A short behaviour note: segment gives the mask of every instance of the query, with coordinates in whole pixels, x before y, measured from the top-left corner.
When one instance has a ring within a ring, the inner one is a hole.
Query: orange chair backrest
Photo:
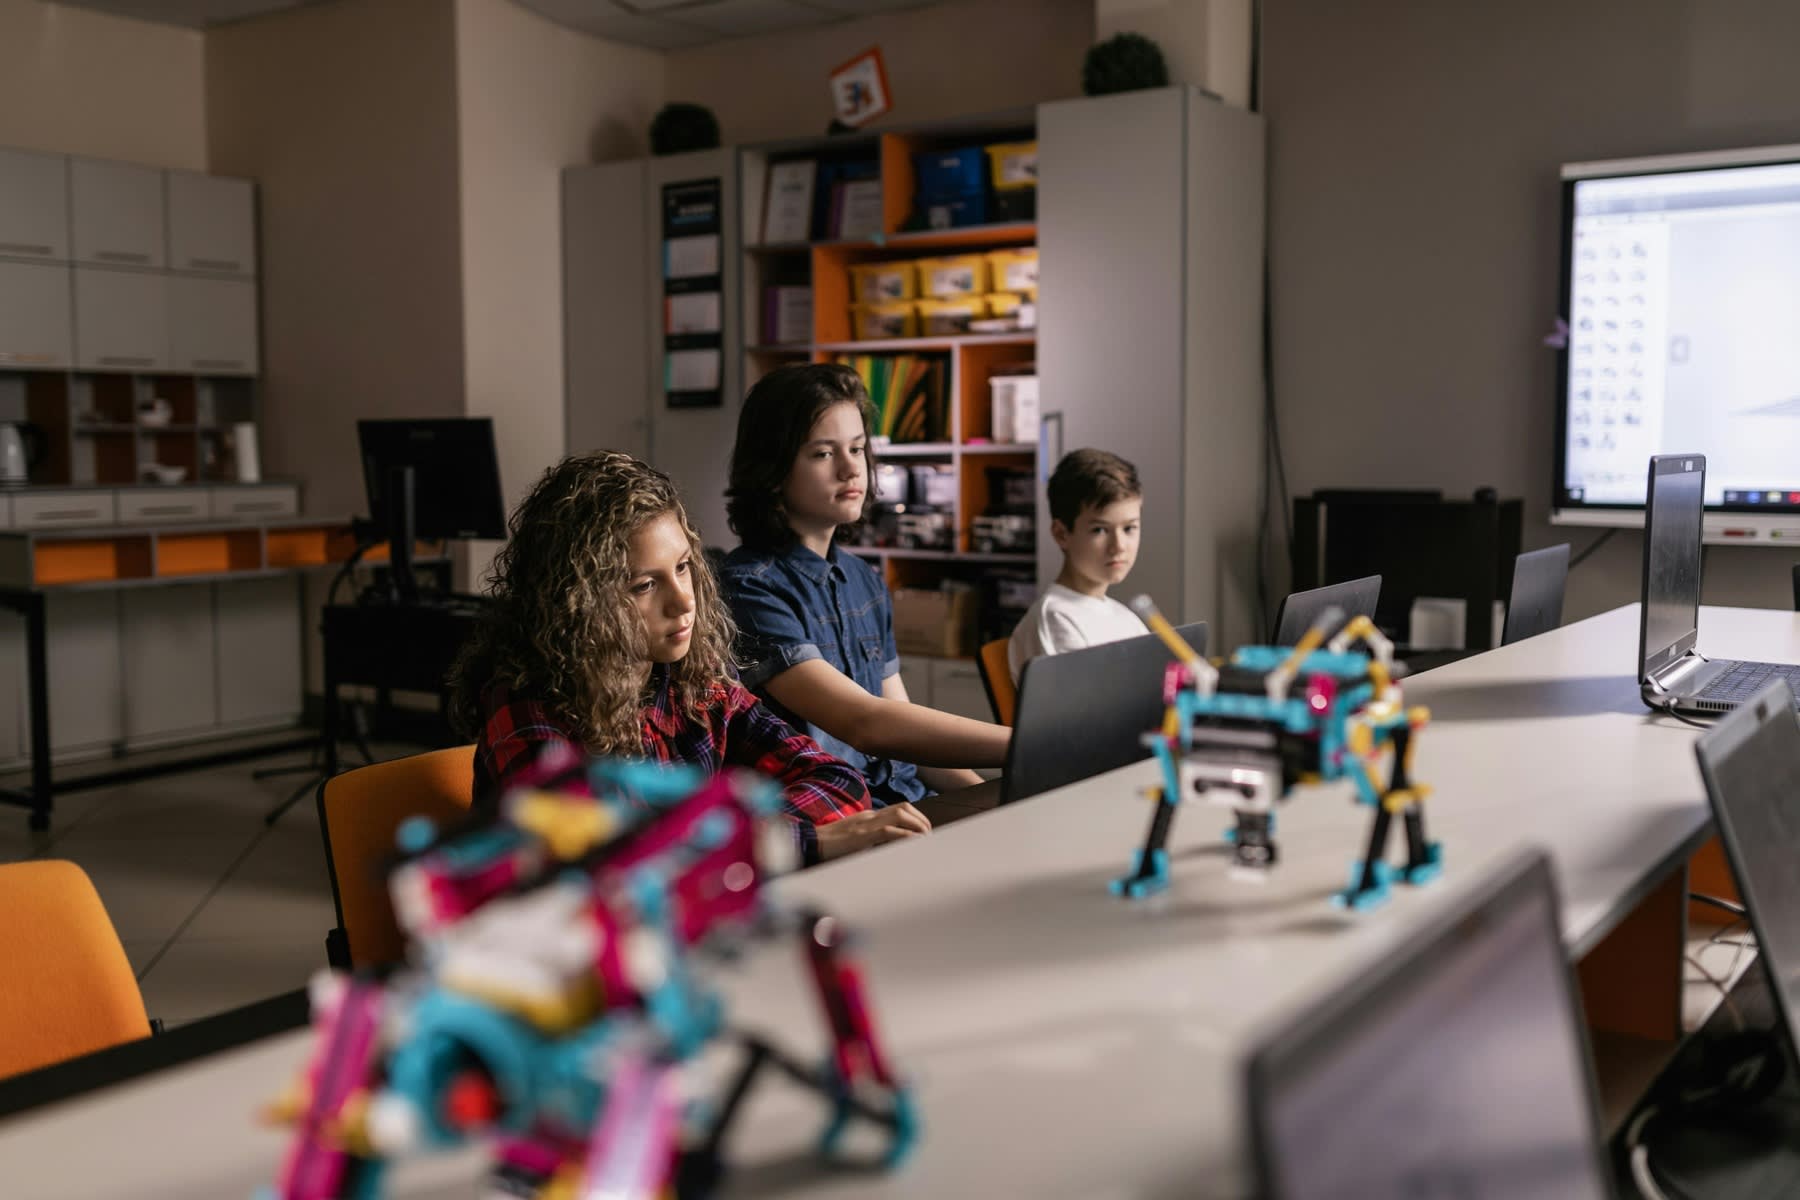
[[[0,1077],[11,1076],[150,1035],[150,1026],[134,973],[100,897],[86,873],[75,863],[57,860],[34,860],[0,866],[0,993]]]
[[[1016,705],[1016,688],[1011,675],[1008,655],[1009,639],[1001,638],[985,643],[979,650],[979,665],[984,683],[998,723],[1009,727],[1013,725]]]
[[[396,831],[406,819],[421,815],[443,826],[464,820],[472,804],[474,746],[469,744],[361,767],[331,778],[321,787],[320,806],[340,924],[346,935],[352,964],[359,967],[395,962],[403,956],[404,942],[393,912],[383,867],[396,850]]]

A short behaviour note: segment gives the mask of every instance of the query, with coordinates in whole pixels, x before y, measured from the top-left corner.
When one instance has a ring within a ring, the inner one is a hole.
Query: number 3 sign
[[[859,127],[890,111],[891,101],[883,60],[879,48],[867,51],[832,72],[830,78],[836,117],[844,125],[854,128]]]

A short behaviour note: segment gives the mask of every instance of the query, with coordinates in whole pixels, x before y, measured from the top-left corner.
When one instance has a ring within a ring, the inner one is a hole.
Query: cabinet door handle
[[[1041,414],[1039,433],[1038,473],[1040,485],[1046,484],[1055,466],[1063,457],[1064,435],[1063,414],[1059,410]],[[1050,432],[1054,425],[1056,449],[1052,453],[1049,448]]]
[[[239,359],[193,359],[193,366],[197,369],[245,369],[246,363]]]
[[[4,242],[0,242],[0,254],[9,254],[28,255],[48,257],[52,255],[52,248],[48,245]]]
[[[43,510],[37,514],[39,520],[74,520],[95,519],[101,516],[97,510],[60,509],[62,510]]]
[[[137,264],[148,264],[151,260],[151,256],[145,253],[104,250],[95,251],[94,258],[103,261]]]
[[[232,505],[231,510],[234,514],[244,514],[280,511],[285,506],[280,502],[257,502],[255,503],[240,503]]]
[[[163,505],[147,505],[139,508],[139,515],[146,516],[173,515],[197,515],[198,510],[196,506],[191,504],[167,504]]]
[[[154,365],[154,358],[146,356],[118,356],[101,356],[96,360],[103,365],[131,366],[147,366]]]
[[[187,263],[190,268],[199,270],[235,272],[242,269],[241,263],[236,260],[232,260],[197,258],[190,258]]]

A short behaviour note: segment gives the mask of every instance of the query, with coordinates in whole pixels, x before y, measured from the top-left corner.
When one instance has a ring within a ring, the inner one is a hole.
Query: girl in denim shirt
[[[741,681],[828,750],[862,770],[876,805],[902,804],[982,783],[971,768],[1003,765],[1011,730],[912,704],[901,679],[888,591],[873,566],[836,545],[837,532],[862,521],[872,500],[873,456],[869,444],[867,397],[857,373],[840,364],[804,364],[780,368],[762,379],[749,393],[741,412],[727,495],[731,528],[744,543],[727,558],[721,583],[739,630]]]

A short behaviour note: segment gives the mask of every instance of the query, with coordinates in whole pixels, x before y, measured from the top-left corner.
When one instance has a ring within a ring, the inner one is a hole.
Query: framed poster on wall
[[[668,408],[719,407],[722,403],[724,260],[722,244],[722,182],[716,178],[666,184],[662,189],[663,383]]]

